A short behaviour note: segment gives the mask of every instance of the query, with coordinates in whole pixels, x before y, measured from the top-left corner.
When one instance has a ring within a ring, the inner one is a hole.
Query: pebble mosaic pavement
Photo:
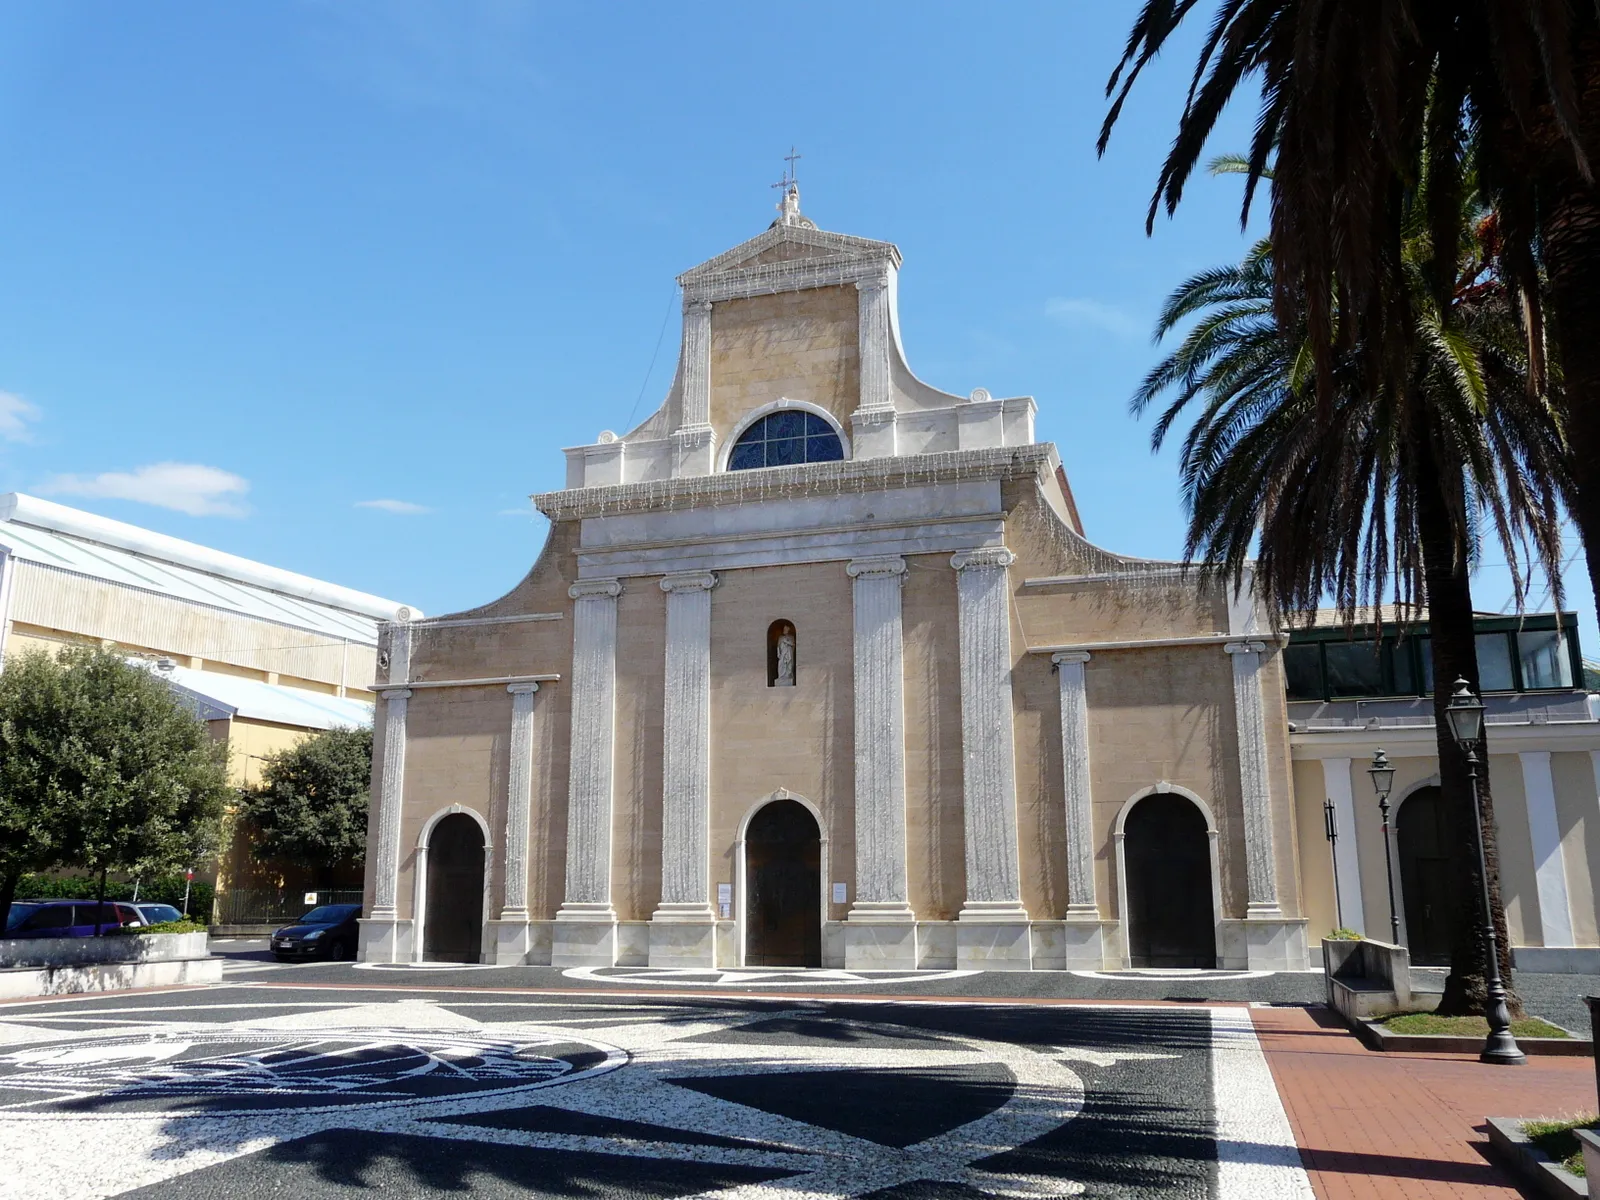
[[[299,985],[300,969],[195,990],[63,998],[0,1007],[0,1198],[352,1196],[378,1189],[401,1197],[445,1194],[780,1200],[871,1195],[884,1198],[1197,1197],[1264,1200],[1312,1195],[1271,1075],[1245,1007],[995,1004],[851,999],[882,979],[838,980],[828,1001],[742,994],[708,998],[593,991],[550,998],[486,986],[394,991],[345,966],[339,984]]]

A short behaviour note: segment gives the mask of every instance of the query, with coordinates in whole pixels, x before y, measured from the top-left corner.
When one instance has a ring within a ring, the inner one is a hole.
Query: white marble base
[[[1221,969],[1246,970],[1298,971],[1310,969],[1306,930],[1306,918],[1246,919],[1227,919],[1221,922],[1221,952],[1218,964]]]
[[[1100,970],[1120,965],[1119,961],[1108,957],[1108,953],[1115,955],[1114,923],[1101,921],[1097,918],[1088,920],[1037,921],[1032,924],[1033,970]]]
[[[609,906],[598,905],[590,906],[564,905],[553,922],[551,965],[557,967],[590,966],[616,966],[618,949],[617,921]]]
[[[659,915],[648,924],[648,965],[652,967],[714,967],[716,963],[716,922],[708,917],[702,921],[662,920]]]
[[[619,921],[617,925],[617,946],[615,966],[649,966],[651,923],[646,921]]]
[[[410,919],[386,918],[365,918],[358,921],[358,959],[363,962],[400,963],[412,961],[412,943],[413,923]]]
[[[715,949],[715,966],[719,968],[735,968],[739,966],[739,933],[738,922],[731,920],[718,920],[715,925],[714,943]]]
[[[1025,920],[1008,922],[991,919],[969,920],[964,913],[956,925],[956,967],[963,970],[1024,971],[1033,969],[1031,923]]]
[[[548,931],[525,919],[500,919],[488,922],[486,931],[487,961],[499,965],[528,964],[549,959]],[[542,934],[546,943],[542,956],[537,953],[537,944]]]
[[[845,961],[845,924],[841,921],[825,921],[822,928],[821,951],[822,967],[832,969],[843,969]]]
[[[917,931],[919,959],[918,968],[928,970],[955,970],[957,956],[955,923],[946,921],[924,921],[918,923]]]
[[[1542,973],[1575,974],[1600,974],[1600,947],[1548,947],[1514,946],[1512,950],[1513,964],[1517,970]]]
[[[844,965],[847,970],[915,970],[918,966],[916,921],[888,921],[858,920],[853,912],[844,927]]]

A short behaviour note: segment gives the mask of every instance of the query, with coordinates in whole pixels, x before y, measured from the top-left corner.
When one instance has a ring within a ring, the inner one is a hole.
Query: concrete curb
[[[1531,1142],[1522,1131],[1522,1123],[1530,1118],[1488,1117],[1487,1122],[1490,1145],[1496,1155],[1518,1180],[1525,1183],[1540,1195],[1555,1200],[1586,1200],[1589,1194],[1586,1180],[1567,1171]]]
[[[19,967],[0,969],[0,1000],[22,999],[46,996],[105,992],[180,984],[199,985],[219,983],[222,978],[222,960],[218,957],[135,963],[97,963],[48,967]]]
[[[1360,1021],[1351,1026],[1364,1045],[1375,1051],[1406,1053],[1446,1053],[1477,1054],[1483,1049],[1484,1039],[1478,1036],[1394,1034],[1372,1021]],[[1593,1057],[1594,1043],[1574,1034],[1567,1038],[1517,1038],[1517,1044],[1524,1054],[1531,1056],[1552,1056]]]

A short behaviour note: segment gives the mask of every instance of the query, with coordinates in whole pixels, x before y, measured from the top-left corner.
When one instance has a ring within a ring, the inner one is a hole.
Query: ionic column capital
[[[508,684],[505,690],[513,696],[531,695],[539,691],[539,686],[537,682],[528,681]]]
[[[1259,654],[1264,653],[1267,649],[1266,643],[1262,641],[1246,640],[1226,643],[1223,648],[1224,652],[1230,656],[1251,653]]]
[[[907,570],[904,558],[896,554],[886,556],[871,556],[850,560],[846,568],[847,573],[851,578],[891,576],[899,578],[902,582]]]
[[[1091,654],[1087,651],[1075,651],[1054,652],[1051,659],[1052,663],[1058,666],[1065,664],[1084,664],[1090,660]]]
[[[569,596],[575,600],[589,598],[613,598],[619,596],[622,591],[621,580],[614,578],[605,579],[583,580],[569,586]]]
[[[398,686],[394,687],[384,686],[376,689],[377,695],[387,701],[408,699],[412,695],[412,691],[409,687]]]
[[[714,573],[701,571],[676,573],[663,576],[659,583],[661,590],[670,594],[676,592],[709,590],[717,584],[717,577]]]
[[[959,552],[951,557],[951,566],[958,571],[979,569],[1006,568],[1016,561],[1016,555],[1004,546],[990,546]]]

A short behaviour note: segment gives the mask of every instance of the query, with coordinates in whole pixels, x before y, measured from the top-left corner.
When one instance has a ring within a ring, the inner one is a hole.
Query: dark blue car
[[[335,904],[316,907],[304,915],[294,924],[277,930],[271,937],[271,949],[277,958],[284,961],[317,958],[354,959],[357,947],[358,923],[361,912],[361,904]]]
[[[91,937],[96,934],[97,922],[102,933],[123,926],[139,926],[146,923],[141,914],[129,904],[109,902],[98,906],[93,901],[36,900],[13,902],[7,917],[5,934],[6,938],[66,938]]]

